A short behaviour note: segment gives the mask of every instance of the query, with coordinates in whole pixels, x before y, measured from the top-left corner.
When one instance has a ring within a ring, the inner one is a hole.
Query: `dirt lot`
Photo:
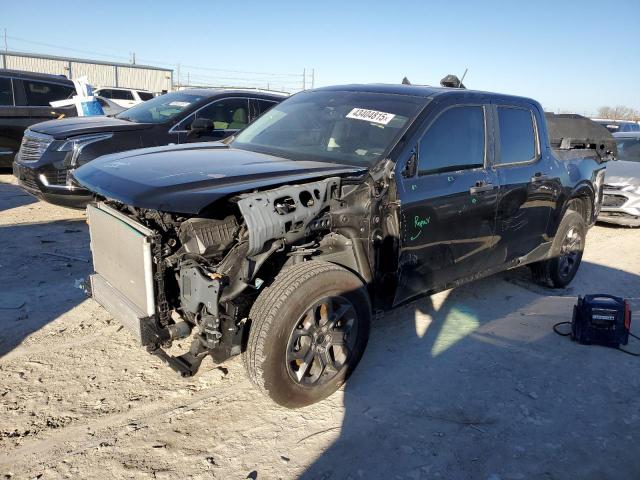
[[[634,309],[640,312],[640,231],[598,226],[590,231],[583,265],[571,288],[555,292],[531,285],[526,269],[503,274],[416,302],[375,320],[367,353],[348,386],[322,403],[297,411],[281,409],[252,389],[238,358],[216,368],[209,361],[195,378],[183,380],[135,345],[133,339],[78,287],[91,269],[87,229],[82,213],[51,206],[24,195],[7,174],[0,177],[0,478],[62,478],[379,479],[640,479],[640,359],[607,348],[578,346],[552,332],[553,323],[569,319],[576,295],[604,291],[632,298]]]

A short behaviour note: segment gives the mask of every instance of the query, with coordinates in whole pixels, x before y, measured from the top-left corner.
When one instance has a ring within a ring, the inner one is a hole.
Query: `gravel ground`
[[[609,348],[580,346],[552,333],[552,324],[569,319],[577,295],[602,291],[629,297],[635,310],[640,312],[640,230],[598,226],[590,231],[582,267],[571,288],[555,292],[530,284],[527,269],[502,274],[415,302],[375,320],[364,360],[346,387],[321,403],[294,412],[276,406],[250,386],[238,358],[217,367],[208,361],[196,377],[184,380],[135,345],[133,339],[78,287],[91,269],[88,235],[83,213],[47,205],[21,193],[9,174],[0,178],[0,478],[311,479],[640,479],[640,360]],[[640,350],[640,342],[628,347]]]

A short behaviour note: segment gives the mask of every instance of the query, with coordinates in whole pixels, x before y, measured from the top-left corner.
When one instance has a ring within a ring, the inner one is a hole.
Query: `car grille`
[[[49,185],[67,185],[67,175],[68,169],[60,169],[48,168],[41,171],[47,179]]]
[[[620,207],[626,203],[628,199],[624,196],[620,195],[605,194],[603,198],[603,207]]]
[[[20,181],[26,188],[34,190],[39,190],[39,187],[36,181],[36,174],[34,170],[26,168],[22,168],[21,171],[21,176]]]
[[[43,174],[47,181],[46,185],[57,186],[62,186],[67,185],[67,177],[68,169],[57,169],[51,166],[47,167],[38,169],[38,170],[26,167],[22,167],[20,170],[21,173],[20,178],[25,187],[33,189],[40,189],[39,184],[43,183],[39,176]]]
[[[27,130],[24,135],[22,141],[19,154],[21,162],[34,162],[39,160],[51,144],[53,140],[51,136]]]

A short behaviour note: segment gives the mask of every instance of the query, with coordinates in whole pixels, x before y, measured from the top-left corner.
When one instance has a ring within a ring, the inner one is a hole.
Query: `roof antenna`
[[[463,87],[461,88],[465,88],[462,83],[465,78],[468,71],[468,68],[465,68],[465,70],[461,79],[460,80],[460,85]]]

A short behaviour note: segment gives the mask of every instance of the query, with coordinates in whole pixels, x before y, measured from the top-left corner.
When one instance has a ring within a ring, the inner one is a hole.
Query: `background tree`
[[[619,105],[615,107],[604,106],[599,108],[597,116],[599,118],[623,120],[633,120],[637,121],[640,120],[640,112],[632,108]]]

